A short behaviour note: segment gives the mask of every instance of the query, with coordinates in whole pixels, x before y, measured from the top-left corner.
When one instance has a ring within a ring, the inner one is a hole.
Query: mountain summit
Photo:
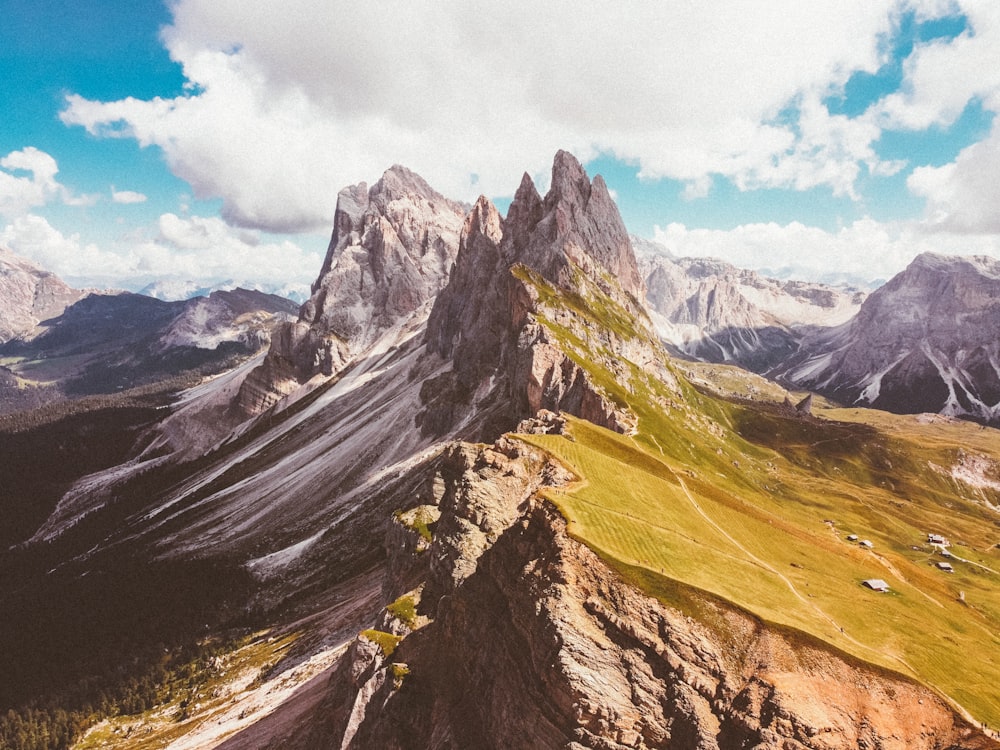
[[[785,379],[850,404],[864,405],[901,413],[936,412],[954,416],[966,415],[988,422],[1000,421],[1000,343],[995,332],[1000,329],[1000,262],[988,257],[952,257],[926,253],[915,258],[907,268],[869,296],[853,320],[803,342],[803,351],[783,373]]]
[[[645,342],[633,347],[581,316],[563,315],[559,322],[576,335],[601,337],[608,355],[626,360],[656,359],[651,351],[655,346],[640,300],[644,291],[634,252],[619,213],[599,175],[592,183],[575,157],[562,150],[555,155],[550,189],[543,200],[529,176],[525,174],[504,219],[487,199],[481,196],[464,223],[458,255],[447,287],[440,293],[427,323],[427,351],[454,362],[452,369],[428,385],[423,394],[428,407],[422,416],[422,429],[440,433],[460,419],[470,419],[473,412],[494,413],[493,431],[511,429],[520,421],[542,409],[568,411],[613,429],[624,430],[630,420],[599,391],[547,329],[539,324],[551,295],[570,295],[586,306],[589,301],[630,321],[627,338]],[[637,334],[630,325],[641,320]]]
[[[338,195],[332,235],[322,268],[309,300],[301,307],[298,321],[276,329],[266,361],[243,384],[239,400],[244,415],[258,414],[317,374],[333,375],[394,326],[403,326],[422,311],[444,286],[458,250],[459,235],[467,207],[444,197],[413,172],[399,165],[391,167],[370,189],[364,182],[344,189]]]
[[[14,338],[36,334],[38,324],[45,320],[59,316],[69,306],[83,297],[87,292],[73,289],[55,275],[32,262],[0,247],[0,345]]]

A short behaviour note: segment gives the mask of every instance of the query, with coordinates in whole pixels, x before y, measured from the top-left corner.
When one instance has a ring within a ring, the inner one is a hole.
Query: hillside
[[[22,335],[0,345],[0,363],[17,379],[8,386],[0,413],[69,397],[108,394],[165,381],[186,374],[193,377],[225,370],[268,344],[271,326],[294,313],[297,307],[287,299],[239,288],[179,302],[166,302],[130,292],[84,294]]]
[[[907,268],[873,293],[849,322],[815,334],[804,342],[800,352],[776,369],[776,374],[802,387],[814,389],[850,405],[865,405],[900,413],[938,412],[949,416],[965,416],[988,423],[996,423],[1000,412],[1000,373],[997,368],[998,346],[994,333],[1000,316],[1000,264],[988,257],[950,257],[926,253],[915,258]]]

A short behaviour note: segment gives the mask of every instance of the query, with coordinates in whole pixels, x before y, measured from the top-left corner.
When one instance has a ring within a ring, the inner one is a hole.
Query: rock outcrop
[[[331,691],[314,724],[285,746],[303,748],[596,748],[677,747],[733,749],[771,747],[833,749],[995,748],[999,745],[971,727],[932,691],[904,679],[866,666],[815,642],[771,629],[752,616],[698,592],[677,587],[675,604],[656,601],[624,582],[591,551],[569,537],[562,516],[536,492],[572,479],[525,445],[505,439],[492,447],[455,446],[440,466],[437,499],[440,514],[429,549],[415,553],[427,577],[418,608],[431,622],[411,632],[386,614],[376,629],[360,636],[331,679]]]
[[[233,290],[220,290],[179,303],[181,313],[160,337],[160,343],[164,349],[187,346],[203,349],[213,349],[226,342],[237,343],[254,352],[268,345],[272,328],[280,321],[285,322],[296,312],[297,306],[292,302],[283,298],[257,291],[238,288]]]
[[[0,247],[0,345],[15,338],[30,337],[38,333],[38,326],[41,322],[61,315],[66,308],[85,296],[86,292],[71,288],[55,275],[32,262]]]
[[[612,360],[626,359],[642,365],[660,361],[640,300],[645,292],[627,232],[600,176],[591,181],[573,155],[559,151],[554,160],[550,190],[543,199],[526,173],[504,220],[488,199],[480,198],[464,224],[458,256],[447,287],[440,293],[428,321],[426,340],[428,353],[454,362],[452,370],[426,386],[423,395],[427,408],[420,416],[423,431],[440,435],[459,421],[477,419],[483,426],[482,435],[497,434],[542,409],[570,411],[616,431],[630,431],[634,420],[598,389],[549,326],[539,324],[540,317],[558,318],[558,325],[591,344],[588,357],[602,349]],[[610,305],[626,324],[620,332],[613,331],[587,318],[607,313]]]
[[[419,176],[399,165],[390,168],[370,190],[364,182],[339,192],[331,240],[320,275],[313,287],[311,298],[301,307],[298,319],[275,332],[268,358],[241,388],[239,403],[246,416],[259,413],[318,374],[333,375],[392,328],[403,324],[422,311],[446,283],[458,249],[459,235],[467,207],[438,194]]]
[[[951,416],[968,416],[995,424],[1000,422],[1000,345],[995,334],[1000,324],[1000,262],[986,257],[947,257],[927,253],[919,256],[903,271],[870,295],[851,322],[804,340],[801,353],[782,368],[780,375],[788,382],[814,390],[848,404],[866,405],[899,413],[939,412]]]

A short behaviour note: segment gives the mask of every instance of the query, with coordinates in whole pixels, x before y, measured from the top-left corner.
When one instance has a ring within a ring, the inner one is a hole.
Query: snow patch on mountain
[[[692,358],[715,362],[733,362],[760,372],[766,371],[795,352],[805,332],[812,327],[831,327],[843,324],[857,312],[865,295],[859,289],[830,287],[815,283],[770,279],[711,258],[674,258],[657,251],[655,244],[632,239],[643,252],[639,259],[646,286],[646,300],[661,338],[679,352]]]

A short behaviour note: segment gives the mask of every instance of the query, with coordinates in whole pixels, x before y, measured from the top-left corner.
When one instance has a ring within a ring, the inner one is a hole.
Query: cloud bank
[[[706,256],[720,258],[738,267],[755,269],[776,278],[805,279],[869,287],[883,282],[904,269],[919,253],[930,252],[948,255],[996,255],[997,245],[995,236],[944,231],[929,233],[920,225],[909,223],[882,223],[865,218],[834,232],[794,222],[784,226],[773,223],[746,224],[730,230],[692,229],[676,223],[654,229],[654,239],[675,257]]]
[[[156,282],[199,282],[206,286],[244,286],[303,300],[308,296],[310,284],[322,262],[322,254],[307,252],[291,241],[265,242],[258,231],[234,229],[217,217],[183,217],[167,213],[158,218],[153,236],[132,238],[125,249],[108,250],[93,243],[84,243],[78,234],[65,235],[40,216],[28,214],[17,218],[0,231],[0,244],[42,265],[76,287],[119,288],[124,284],[134,292]]]
[[[771,266],[817,273],[841,266],[869,279],[889,276],[922,248],[1000,254],[999,128],[945,165],[923,165],[879,158],[877,144],[886,131],[946,130],[971,103],[990,113],[1000,112],[1000,7],[992,0],[833,0],[821,3],[780,0],[748,6],[735,0],[704,3],[551,2],[540,5],[523,0],[482,6],[459,2],[357,3],[305,0],[248,6],[235,0],[176,0],[161,39],[189,82],[181,97],[102,102],[69,95],[61,119],[98,136],[130,138],[161,149],[171,170],[190,184],[198,198],[222,198],[222,218],[230,226],[275,232],[327,231],[339,187],[375,178],[393,162],[412,167],[443,193],[462,199],[510,194],[525,168],[543,183],[554,150],[571,149],[584,161],[604,153],[638,166],[642,178],[683,180],[687,198],[704,196],[720,176],[743,190],[828,188],[834,195],[858,199],[859,179],[911,169],[905,185],[928,206],[923,220],[904,227],[861,221],[836,233],[796,226],[750,225],[722,234],[670,225],[659,234],[697,254],[718,254],[751,267]],[[857,115],[833,114],[827,105],[857,73],[876,74],[892,61],[892,39],[907,16],[919,21],[963,15],[966,29],[957,36],[917,42],[902,64],[901,83]],[[15,189],[0,184],[0,200],[31,206],[53,175],[39,160],[35,177]]]
[[[329,225],[337,187],[378,176],[390,163],[406,163],[442,191],[459,198],[510,194],[522,172],[545,173],[555,150],[566,147],[585,160],[601,152],[638,164],[644,178],[670,177],[688,182],[691,196],[703,191],[711,174],[729,178],[742,188],[828,186],[837,194],[851,195],[860,169],[887,170],[871,148],[880,131],[875,115],[855,120],[829,114],[821,99],[841,89],[854,71],[875,72],[887,57],[881,43],[911,2],[839,0],[818,4],[786,0],[755,5],[752,13],[739,1],[697,4],[595,2],[584,8],[569,2],[474,5],[451,0],[434,3],[355,3],[302,0],[250,9],[234,0],[180,0],[162,39],[191,84],[188,94],[173,99],[92,101],[71,94],[62,120],[101,135],[127,137],[162,148],[172,170],[192,185],[199,197],[221,196],[224,217],[233,224],[277,231],[310,230]],[[902,119],[921,102],[898,101],[893,116]]]

